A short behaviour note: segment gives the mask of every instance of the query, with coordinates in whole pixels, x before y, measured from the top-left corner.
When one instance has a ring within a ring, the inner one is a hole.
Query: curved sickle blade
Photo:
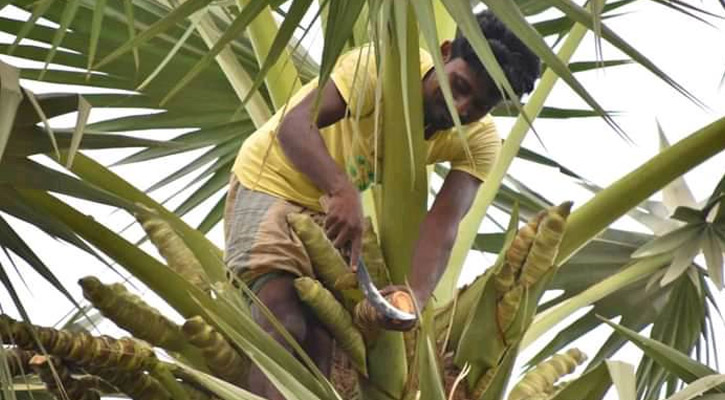
[[[388,319],[400,321],[408,321],[415,320],[416,316],[413,314],[401,311],[388,302],[385,298],[374,285],[363,261],[361,257],[358,261],[357,275],[360,286],[365,296],[370,303],[377,311]]]

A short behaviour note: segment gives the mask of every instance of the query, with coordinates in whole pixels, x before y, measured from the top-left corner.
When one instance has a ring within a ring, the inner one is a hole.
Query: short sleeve
[[[349,51],[340,56],[331,74],[331,78],[347,105],[351,116],[363,117],[371,115],[374,111],[375,99],[375,90],[377,83],[377,69],[373,46],[363,46]]]
[[[451,169],[465,172],[476,177],[482,181],[488,178],[489,174],[495,164],[501,149],[501,140],[492,117],[488,115],[481,120],[468,125],[466,135],[469,148],[475,165],[471,164],[470,160],[466,157],[464,152],[457,153],[464,156],[451,160]]]

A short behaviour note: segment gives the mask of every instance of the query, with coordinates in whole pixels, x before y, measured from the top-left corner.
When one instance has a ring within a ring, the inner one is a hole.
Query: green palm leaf
[[[228,162],[211,176],[202,186],[188,197],[185,201],[173,210],[178,215],[183,215],[185,214],[211,196],[227,186],[229,179],[229,174],[228,170],[231,170],[232,163]]]
[[[53,273],[4,219],[0,216],[0,245],[4,249],[8,249],[26,261],[32,268],[76,306],[80,307],[75,300],[60,282]],[[12,285],[9,286],[9,279],[6,283],[6,275],[3,279],[6,289],[13,293]],[[16,295],[13,296],[16,305],[23,304],[16,299]]]
[[[544,36],[559,35],[559,38],[570,30],[576,22],[567,16],[557,18],[545,20],[533,24],[534,27],[540,35]],[[609,12],[634,2],[634,0],[620,0],[616,1],[606,3],[602,10],[602,19],[606,19],[614,17],[614,14],[606,14]]]
[[[58,48],[62,42],[71,23],[75,17],[77,12],[80,0],[68,0],[67,4],[66,4],[62,15],[60,19],[60,26],[55,32],[54,36],[51,43],[51,48],[44,61],[44,66],[39,75],[37,80],[42,80],[47,70],[49,65],[53,60]]]
[[[142,150],[118,161],[113,165],[123,165],[131,163],[157,159],[165,156],[178,154],[186,151],[193,150],[234,140],[243,141],[245,137],[254,132],[254,127],[248,119],[243,121],[237,121],[208,128],[199,129],[178,136],[168,142],[178,145],[166,148],[150,148]]]
[[[690,276],[684,275],[673,283],[672,293],[662,312],[654,322],[649,338],[666,344],[671,348],[686,354],[691,353],[705,329],[705,313],[706,307],[704,294],[700,288],[705,282],[699,274],[694,273],[697,284],[692,282]],[[650,358],[645,358],[638,368],[638,393],[640,398],[647,399],[654,399],[658,398],[665,383],[667,383],[666,392],[667,396],[674,394],[676,387],[663,367],[657,364]]]
[[[43,0],[36,3],[34,8],[33,6],[32,14],[28,19],[23,25],[21,29],[17,32],[16,37],[12,44],[7,51],[8,56],[13,54],[18,45],[26,36],[35,25],[39,18],[43,16],[43,15],[52,4],[56,0]]]
[[[702,23],[710,26],[715,28],[715,26],[702,17],[704,16],[713,17],[715,18],[722,19],[724,18],[719,15],[715,14],[693,5],[677,0],[653,0],[656,2],[666,7],[668,7],[674,10],[690,17]],[[696,14],[698,13],[703,15],[701,16]]]
[[[686,355],[658,341],[640,335],[635,332],[606,320],[603,321],[610,326],[616,331],[631,341],[641,349],[650,357],[669,371],[684,381],[689,383],[705,376],[716,374],[716,371],[696,361],[691,359]],[[725,389],[721,384],[714,390],[722,393]]]
[[[233,39],[241,34],[258,14],[263,10],[266,5],[265,1],[257,0],[252,0],[235,19],[231,25],[217,41],[213,47],[194,66],[168,93],[161,101],[162,106],[165,104],[173,97],[201,71],[212,63],[214,59]]]
[[[299,0],[293,1],[271,46],[258,73],[256,74],[255,79],[246,97],[243,101],[244,104],[261,85],[270,70],[275,64],[292,39],[295,29],[299,26],[300,22],[310,7],[312,0]],[[312,20],[305,31],[305,36],[314,21]]]
[[[198,29],[189,20],[193,7],[206,14],[225,36],[222,46],[256,82],[266,107],[272,104],[272,90],[261,84],[270,65],[280,60],[311,1],[293,1],[279,31],[275,31],[273,49],[259,60],[237,21],[250,6],[237,10],[232,2],[214,3],[190,0],[173,9],[154,0],[129,0],[100,3],[90,0],[77,0],[73,3],[44,0],[35,3],[15,2],[36,21],[41,15],[68,28],[57,30],[0,17],[0,30],[50,44],[50,49],[17,43],[0,48],[23,58],[46,63],[46,68],[24,68],[21,76],[63,83],[127,90],[136,90],[144,77],[155,76],[136,93],[115,93],[83,96],[96,108],[148,108],[157,114],[115,118],[77,129],[84,136],[79,148],[139,147],[143,148],[119,163],[141,162],[209,146],[207,153],[167,176],[161,176],[152,189],[158,189],[193,173],[194,190],[179,192],[185,196],[175,212],[183,214],[214,198],[199,228],[206,232],[222,218],[224,197],[216,198],[224,187],[237,149],[259,121],[240,108],[239,88],[230,86],[229,71],[218,67]],[[80,153],[72,169],[82,180],[28,162],[27,155],[52,152],[55,147],[39,123],[43,121],[27,99],[14,112],[0,172],[0,210],[30,222],[46,232],[86,250],[98,248],[128,269],[184,315],[205,314],[240,348],[246,350],[289,398],[337,398],[327,383],[266,336],[240,308],[227,303],[215,304],[209,297],[184,285],[174,273],[101,225],[46,193],[49,189],[131,209],[136,201],[156,208],[174,227],[220,283],[225,270],[217,248],[145,194]],[[712,299],[699,274],[697,287],[689,272],[680,274],[673,286],[660,287],[656,268],[641,272],[639,280],[609,293],[595,295],[597,281],[620,277],[629,254],[648,237],[609,230],[582,248],[582,244],[648,195],[642,193],[660,188],[671,176],[678,175],[722,148],[717,126],[696,146],[680,146],[678,157],[669,158],[671,169],[656,177],[644,177],[647,188],[617,210],[585,206],[563,250],[566,261],[548,288],[562,289],[564,294],[540,307],[552,310],[576,298],[589,297],[594,310],[565,329],[541,354],[551,352],[599,325],[595,315],[622,316],[621,324],[635,332],[654,322],[653,335],[674,348],[692,349],[695,334],[712,329],[711,308],[704,299]],[[576,21],[588,25],[640,64],[645,59],[600,23],[612,14],[600,15],[572,7],[564,18],[529,24],[523,16],[538,16],[555,4],[562,9],[574,6],[564,1],[551,3],[522,0],[512,2],[491,0],[492,7],[543,53],[540,33],[557,34],[568,32]],[[323,84],[342,49],[366,37],[364,27],[381,22],[379,12],[391,3],[329,0],[321,2],[327,18],[321,77]],[[399,3],[392,14],[398,19],[396,43],[403,57],[394,69],[404,81],[399,104],[404,104],[407,141],[414,135],[417,116],[409,111],[418,100],[409,89],[413,87],[412,61],[405,52],[413,49],[412,10]],[[518,200],[523,218],[531,218],[548,201],[513,177],[492,194],[496,208],[510,213]],[[566,388],[554,398],[594,398],[613,382],[623,388],[617,370],[600,366]],[[399,361],[404,366],[402,339],[398,336],[378,347],[373,363],[384,387],[393,387],[405,377],[380,368]],[[441,396],[433,342],[420,341],[426,346],[421,365],[426,386],[424,396]],[[48,118],[77,110],[77,96],[38,96],[38,103]],[[702,240],[708,266],[720,264],[717,253],[725,241],[723,224],[713,223]],[[486,399],[500,398],[519,352],[517,347],[505,354]],[[181,128],[187,131],[167,144],[118,134],[128,130],[150,130],[161,128]],[[673,380],[650,360],[642,368],[640,384],[646,394]],[[187,370],[196,382],[213,389],[219,397],[257,399],[248,393]],[[556,168],[587,185],[578,174],[549,157],[517,148],[518,157]],[[544,107],[541,117],[565,118],[594,116],[604,112],[565,107]],[[303,83],[317,74],[317,67],[306,59],[296,43],[291,60],[300,70]],[[427,4],[415,4],[420,30],[429,36],[438,27],[430,12],[418,11]],[[504,241],[503,234],[481,234],[478,249],[497,252]],[[66,152],[75,144],[73,130],[52,129],[58,148]],[[594,358],[603,359],[624,344],[623,336],[612,335]],[[625,64],[626,60],[569,64],[571,72]],[[679,12],[707,16],[677,0],[668,4]],[[28,258],[32,255],[7,233],[4,238]],[[11,176],[17,165],[32,178],[25,182]],[[586,215],[586,208],[606,215],[606,222]],[[605,5],[605,12],[631,2],[626,0]],[[696,213],[681,209],[677,215],[690,220]],[[461,335],[462,324],[456,328],[456,341],[475,334]],[[469,17],[461,2],[460,22]],[[56,70],[54,65],[78,68],[71,71]],[[650,212],[650,203],[641,205],[639,212]],[[670,78],[643,63],[665,81]],[[402,146],[396,154],[408,154],[411,148]],[[611,190],[596,197],[611,200]],[[275,8],[281,3],[257,2]]]
[[[95,60],[96,52],[97,51],[100,33],[102,27],[106,4],[107,0],[97,0],[96,3],[93,16],[91,33],[88,53],[87,74],[91,74],[91,68]]]
[[[357,19],[365,3],[365,0],[328,0],[325,34],[325,41],[322,53],[319,74],[319,86],[322,87],[328,80],[337,59],[343,50],[346,42],[352,34],[352,30]]]
[[[5,149],[8,142],[19,105],[23,96],[20,89],[18,71],[4,63],[0,62],[0,160],[2,160]]]
[[[129,51],[140,46],[151,39],[187,18],[193,13],[209,4],[212,0],[190,0],[183,3],[172,11],[165,17],[159,20],[148,28],[120,47],[116,48],[113,52],[105,56],[102,60],[93,67],[98,69],[109,63]]]
[[[0,183],[11,185],[15,187],[45,190],[64,194],[113,206],[131,208],[130,203],[90,184],[43,166],[27,159],[6,158],[0,165]]]
[[[226,199],[226,195],[221,197],[217,203],[213,207],[199,224],[196,229],[203,233],[207,233],[220,222],[222,221],[223,217],[225,203]]]
[[[3,185],[0,195],[0,210],[12,216],[28,222],[47,233],[51,237],[64,240],[91,253],[93,250],[73,233],[67,226],[57,223],[56,219],[51,215],[34,210],[20,200],[20,195],[14,187],[7,185]]]

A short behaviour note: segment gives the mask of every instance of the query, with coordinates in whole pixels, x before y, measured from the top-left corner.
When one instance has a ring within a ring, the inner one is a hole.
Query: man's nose
[[[467,117],[469,111],[470,99],[467,97],[463,98],[457,98],[456,101],[456,109],[461,119],[465,119],[465,117]]]

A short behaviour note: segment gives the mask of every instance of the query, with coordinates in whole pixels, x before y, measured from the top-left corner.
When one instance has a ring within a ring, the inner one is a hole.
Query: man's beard
[[[451,128],[454,124],[445,104],[439,104],[434,101],[424,105],[424,125],[427,130],[437,131]]]

